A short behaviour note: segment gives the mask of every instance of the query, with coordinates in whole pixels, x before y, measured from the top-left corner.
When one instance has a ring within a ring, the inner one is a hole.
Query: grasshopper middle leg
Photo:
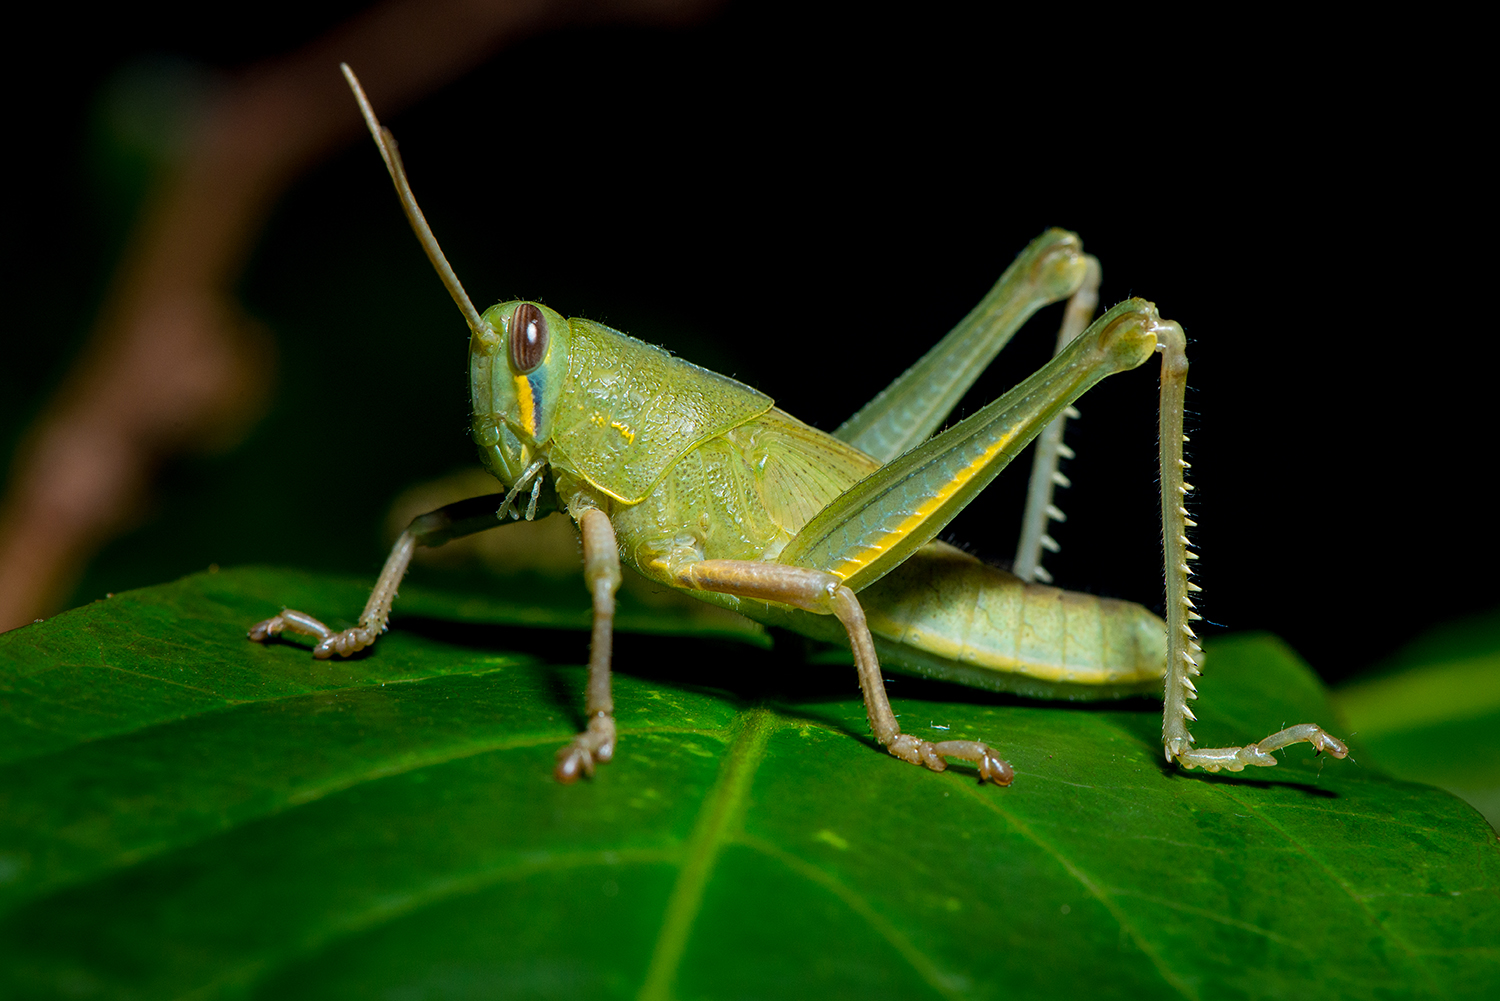
[[[862,607],[853,592],[831,573],[799,567],[752,561],[728,560],[706,560],[682,565],[676,572],[677,582],[684,587],[730,594],[745,598],[776,601],[812,612],[835,615],[846,629],[854,655],[869,722],[878,742],[897,758],[941,772],[947,768],[946,757],[976,763],[981,779],[1008,786],[1013,778],[1012,767],[985,744],[974,741],[932,742],[902,733],[886,693],[875,649]]]

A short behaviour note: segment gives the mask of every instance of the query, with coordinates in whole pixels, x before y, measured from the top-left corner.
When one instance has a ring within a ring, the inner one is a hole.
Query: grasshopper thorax
[[[471,337],[470,372],[473,413],[472,433],[486,466],[505,484],[514,485],[526,467],[543,453],[551,439],[563,382],[568,374],[571,330],[565,317],[535,302],[512,301],[495,305],[483,314],[484,328]]]

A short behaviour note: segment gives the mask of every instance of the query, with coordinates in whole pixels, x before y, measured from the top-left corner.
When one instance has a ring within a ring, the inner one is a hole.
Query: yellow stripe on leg
[[[915,532],[972,479],[983,471],[1014,437],[1013,431],[1002,436],[927,498],[896,527],[885,532],[875,541],[866,543],[858,554],[846,557],[827,571],[846,581],[856,573],[875,562],[886,550]]]

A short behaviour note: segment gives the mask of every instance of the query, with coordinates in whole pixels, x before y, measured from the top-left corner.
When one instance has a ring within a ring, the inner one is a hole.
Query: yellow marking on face
[[[523,428],[528,435],[535,436],[536,430],[536,418],[533,391],[530,380],[524,376],[514,376],[516,394],[520,410],[520,418]]]
[[[617,430],[626,440],[628,444],[633,444],[635,432],[626,425],[620,422],[612,422],[610,426]]]
[[[888,549],[915,531],[924,523],[949,499],[988,465],[988,463],[1015,437],[1013,432],[1005,434],[971,462],[956,473],[950,480],[922,502],[917,509],[906,517],[899,525],[866,544],[861,551],[845,558],[835,566],[827,569],[844,581],[876,560]]]

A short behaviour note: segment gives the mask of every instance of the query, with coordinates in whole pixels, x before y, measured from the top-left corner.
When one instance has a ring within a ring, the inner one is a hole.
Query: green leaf
[[[1045,705],[898,677],[890,688],[910,733],[991,741],[1017,769],[1013,787],[979,786],[963,767],[936,775],[894,760],[873,746],[851,671],[764,650],[760,631],[637,608],[635,623],[692,635],[618,636],[619,754],[594,780],[561,787],[550,777],[554,752],[580,724],[585,635],[514,622],[572,623],[583,602],[581,586],[555,599],[524,585],[525,603],[406,587],[394,628],[368,656],[317,663],[303,646],[246,643],[244,628],[286,603],[317,613],[358,613],[363,583],[277,570],[212,573],[117,596],[0,638],[0,997],[197,998],[660,998],[1443,997],[1487,997],[1500,979],[1500,860],[1493,832],[1469,806],[1436,788],[1389,779],[1356,761],[1324,761],[1298,745],[1274,771],[1213,776],[1165,767],[1155,704]],[[1211,644],[1197,731],[1201,745],[1252,740],[1288,722],[1333,722],[1322,688],[1290,650],[1271,637],[1242,635]]]
[[[1491,613],[1433,629],[1401,650],[1369,676],[1340,687],[1334,694],[1337,710],[1384,769],[1395,777],[1434,784],[1461,796],[1482,812],[1493,826],[1500,827],[1500,613]]]

